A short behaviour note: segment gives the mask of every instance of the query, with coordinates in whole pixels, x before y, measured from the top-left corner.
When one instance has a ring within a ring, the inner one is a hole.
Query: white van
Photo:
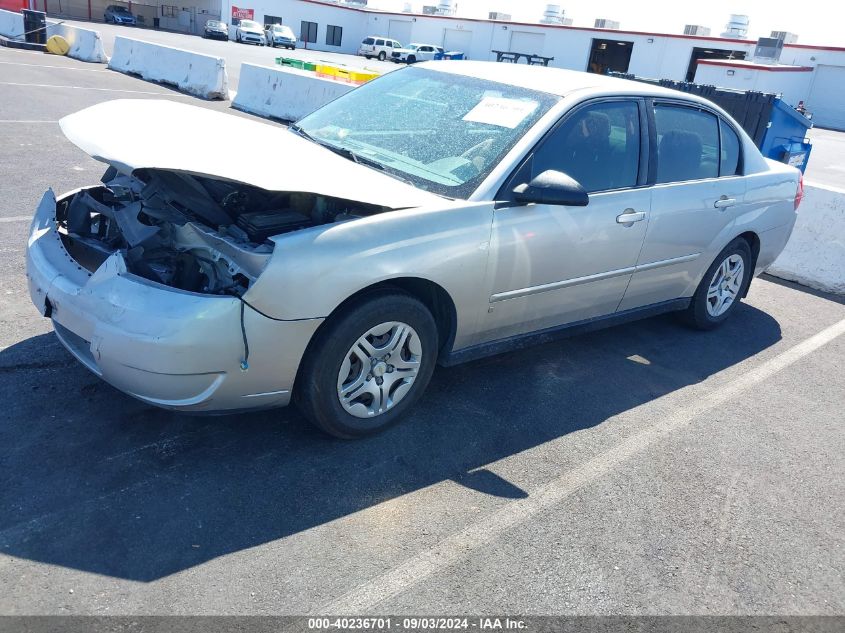
[[[375,57],[381,61],[392,58],[393,49],[401,49],[402,45],[397,41],[389,38],[378,36],[369,36],[363,40],[358,50],[357,54],[368,59]]]

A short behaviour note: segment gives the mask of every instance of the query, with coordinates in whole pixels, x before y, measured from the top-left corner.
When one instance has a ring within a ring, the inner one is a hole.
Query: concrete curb
[[[129,74],[137,75],[147,80],[173,86],[184,92],[206,99],[229,100],[228,81],[225,60],[222,58],[138,40],[118,36],[115,37],[113,54],[108,65],[110,69]]]
[[[827,292],[845,295],[845,190],[805,181],[804,198],[798,210],[798,217],[792,235],[783,252],[767,270],[769,274]]]
[[[233,108],[274,119],[288,121],[296,121],[325,104],[354,89],[355,85],[318,77],[312,72],[289,68],[260,66],[247,63],[242,63],[237,94],[232,103]]]
[[[67,40],[70,46],[67,56],[82,61],[97,63],[108,63],[108,57],[105,52],[100,33],[94,30],[82,28],[58,22],[48,20],[47,27],[47,36],[58,35]]]

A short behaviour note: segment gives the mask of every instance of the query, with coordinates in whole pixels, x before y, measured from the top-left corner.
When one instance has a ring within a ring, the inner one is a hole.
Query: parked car
[[[130,25],[135,26],[137,22],[136,18],[126,7],[118,5],[110,5],[106,7],[104,14],[104,21],[107,23]]]
[[[236,30],[236,42],[243,43],[257,44],[263,47],[266,43],[265,33],[260,24],[251,20],[240,20]]]
[[[265,37],[268,45],[273,47],[280,46],[294,50],[296,47],[296,36],[290,27],[285,25],[274,24],[265,26]]]
[[[146,403],[180,411],[223,412],[296,403],[309,419],[331,434],[348,438],[370,434],[406,417],[426,387],[437,363],[451,365],[585,330],[673,311],[698,330],[715,329],[736,313],[752,279],[774,261],[791,235],[803,189],[798,169],[764,158],[740,126],[724,111],[701,97],[621,79],[551,68],[466,61],[426,62],[381,76],[331,102],[286,129],[172,101],[120,100],[98,104],[61,119],[61,128],[70,141],[109,166],[100,183],[56,196],[48,189],[35,212],[26,254],[30,296],[69,352],[99,377]],[[260,151],[219,152],[219,138],[261,139],[280,156],[296,157],[282,168]],[[135,121],[114,135],[112,120]],[[379,103],[380,120],[374,120],[372,103]]]
[[[392,53],[392,61],[399,63],[405,63],[412,64],[421,61],[430,61],[435,59],[435,55],[445,53],[444,49],[438,46],[426,44],[411,43],[405,48],[395,49]]]
[[[374,57],[382,61],[392,57],[393,50],[402,49],[402,45],[398,41],[388,38],[377,36],[369,36],[363,40],[358,50],[357,54],[370,59]]]
[[[204,38],[219,39],[227,41],[229,40],[228,25],[224,22],[217,20],[208,20],[205,25],[203,36]]]

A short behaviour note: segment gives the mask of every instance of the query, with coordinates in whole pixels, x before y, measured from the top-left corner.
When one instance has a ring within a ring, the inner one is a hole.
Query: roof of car
[[[433,70],[504,83],[515,86],[562,96],[581,90],[594,89],[600,94],[615,93],[630,94],[634,93],[647,96],[682,97],[694,101],[704,101],[698,97],[670,89],[639,82],[579,71],[532,65],[463,60],[445,60],[443,61],[424,62],[420,66]]]

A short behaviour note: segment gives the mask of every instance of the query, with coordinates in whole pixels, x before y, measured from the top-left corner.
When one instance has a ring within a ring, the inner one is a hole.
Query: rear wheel
[[[709,330],[719,326],[733,313],[745,293],[753,272],[751,250],[747,242],[740,237],[732,242],[718,255],[705,274],[696,291],[688,308],[682,315],[683,320],[692,327],[703,330]]]
[[[413,405],[427,386],[435,367],[438,345],[438,335],[435,321],[426,307],[412,296],[399,292],[374,294],[355,302],[325,325],[307,351],[300,369],[294,394],[295,402],[303,413],[322,430],[340,438],[351,439],[376,433],[399,421]]]
[[[386,54],[384,51],[380,51],[378,55],[378,60],[380,61],[384,61],[386,58]]]
[[[415,55],[411,55],[407,57],[408,64],[412,64],[416,62],[417,61]]]

